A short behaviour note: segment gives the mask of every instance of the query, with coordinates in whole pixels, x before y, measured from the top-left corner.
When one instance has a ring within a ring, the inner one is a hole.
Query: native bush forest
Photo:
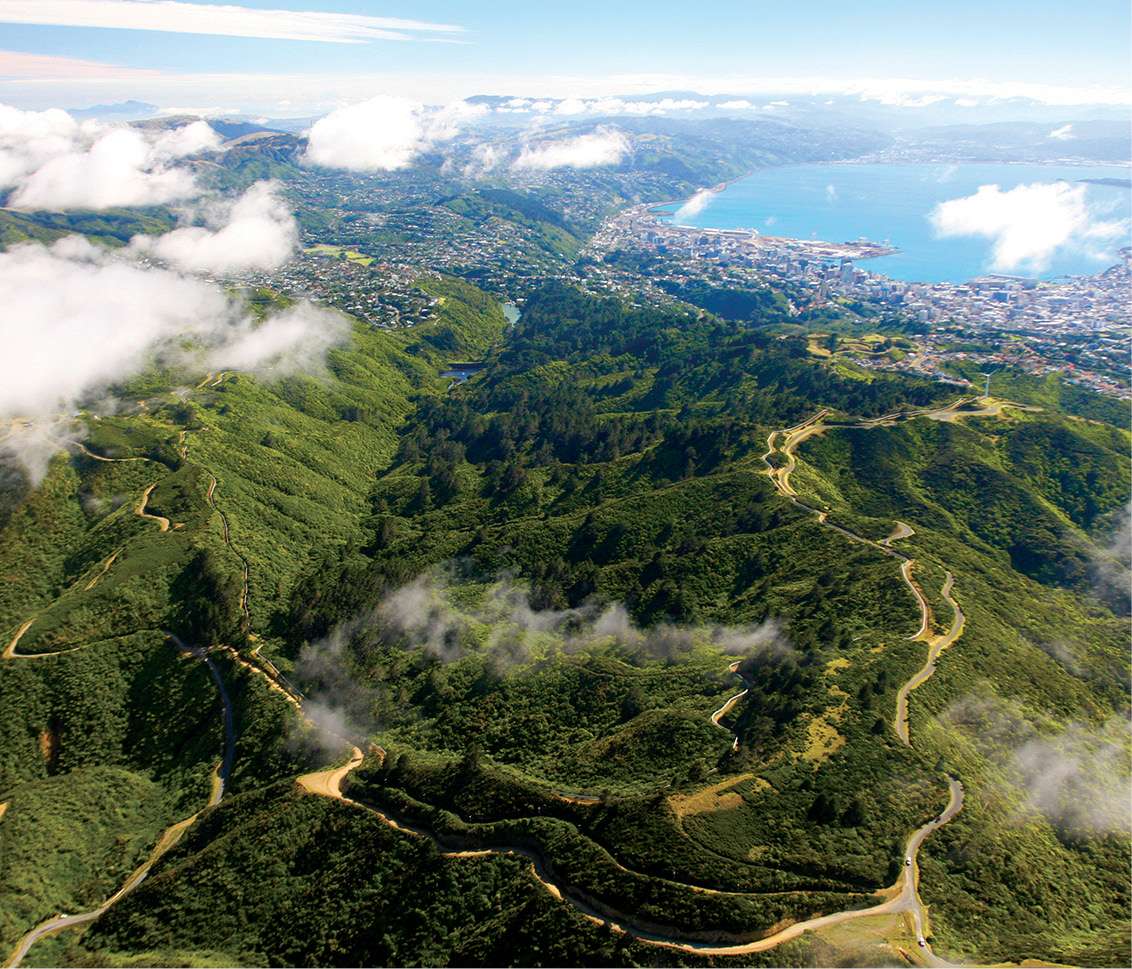
[[[588,965],[903,965],[920,959],[920,939],[940,958],[971,964],[1129,964],[1128,414],[1080,389],[1014,377],[989,401],[950,383],[848,368],[815,353],[782,294],[690,291],[688,301],[639,305],[560,281],[528,280],[513,324],[494,297],[465,279],[431,274],[418,282],[434,313],[412,326],[385,329],[360,323],[311,371],[184,371],[155,367],[112,388],[116,410],[72,414],[35,482],[4,457],[0,589],[0,937],[7,960],[36,925],[59,921],[20,957],[27,966]],[[547,250],[576,255],[579,227],[525,194],[488,188],[444,202],[460,218],[535,224]],[[90,232],[164,232],[160,211],[107,216]],[[8,215],[2,227],[14,239],[55,237],[52,218]],[[443,376],[457,360],[473,363],[470,380]],[[243,294],[265,308],[278,298],[262,289]]]

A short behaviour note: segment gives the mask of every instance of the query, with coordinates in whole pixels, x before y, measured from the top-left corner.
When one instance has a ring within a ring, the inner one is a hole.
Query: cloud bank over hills
[[[64,111],[25,112],[0,104],[0,185],[16,186],[10,205],[42,208],[104,207],[161,204],[193,196],[198,191],[191,173],[174,165],[179,159],[219,145],[222,138],[202,120],[171,130],[147,132],[131,127],[105,125],[96,121],[77,122]]]
[[[300,369],[318,372],[329,348],[348,340],[349,322],[339,314],[304,303],[260,319],[216,283],[189,275],[281,266],[293,254],[298,236],[294,216],[270,181],[255,182],[240,197],[223,197],[202,187],[192,169],[179,163],[200,152],[220,150],[222,138],[203,120],[169,128],[142,129],[93,121],[77,122],[61,111],[27,112],[0,106],[0,182],[12,206],[47,209],[100,209],[178,203],[180,226],[160,236],[136,235],[123,250],[95,246],[80,235],[68,235],[49,245],[29,241],[0,253],[0,300],[6,308],[0,327],[6,351],[0,364],[0,418],[21,418],[31,426],[10,434],[0,447],[21,460],[33,481],[41,474],[60,434],[43,430],[77,408],[106,395],[114,385],[152,367],[254,370],[269,366],[275,376]]]
[[[348,326],[340,315],[303,304],[260,322],[219,286],[166,269],[144,266],[115,256],[77,236],[68,236],[48,247],[37,244],[22,245],[0,254],[0,300],[8,309],[0,323],[0,332],[7,350],[0,365],[0,416],[49,419],[150,366],[195,365],[203,370],[218,367],[252,369],[270,363],[282,369],[302,365],[315,366],[326,349],[347,337]]]
[[[187,210],[188,215],[201,217],[207,225],[186,225],[158,237],[138,235],[132,242],[133,249],[140,254],[153,256],[180,269],[192,272],[227,272],[247,267],[276,268],[288,260],[294,252],[299,232],[292,212],[276,194],[275,188],[269,181],[255,182],[239,199],[209,199]]]
[[[437,108],[402,98],[382,96],[357,104],[343,107],[314,122],[307,133],[308,147],[300,160],[306,165],[352,171],[388,171],[406,168],[420,156],[466,133],[470,125],[487,121],[498,110],[482,102],[457,101]],[[534,144],[526,142],[514,157],[492,145],[482,144],[473,149],[474,167],[485,170],[508,167],[518,170],[547,170],[559,168],[591,168],[620,163],[631,147],[624,133],[601,126],[594,132],[571,137],[547,138]],[[538,131],[537,125],[530,130],[532,135]]]

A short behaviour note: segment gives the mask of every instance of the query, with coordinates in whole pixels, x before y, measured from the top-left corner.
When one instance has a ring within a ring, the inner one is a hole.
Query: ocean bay
[[[845,164],[805,165],[763,169],[700,198],[707,203],[698,208],[674,203],[656,208],[658,213],[680,214],[673,224],[709,229],[748,229],[767,236],[837,243],[860,239],[889,244],[900,251],[861,263],[862,267],[902,281],[960,283],[992,271],[1044,279],[1098,273],[1119,262],[1118,249],[1131,243],[1132,193],[1127,186],[1128,167],[982,164]],[[1021,246],[1047,244],[1048,254],[1017,260],[1008,237],[1003,251],[1001,222],[1029,201],[1035,226]],[[969,234],[941,236],[931,215],[944,202],[968,217]],[[998,264],[995,259],[996,242],[1000,244]],[[1028,193],[1024,186],[1043,186]],[[1124,184],[1100,184],[1101,179]]]

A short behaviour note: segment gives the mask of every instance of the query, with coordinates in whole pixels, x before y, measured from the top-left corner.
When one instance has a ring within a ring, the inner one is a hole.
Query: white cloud
[[[109,261],[83,238],[71,235],[48,249],[37,245],[20,246],[0,255],[0,300],[7,309],[0,319],[5,351],[0,366],[0,415],[13,416],[50,415],[58,410],[69,410],[84,393],[142,368],[155,345],[167,337],[227,318],[232,310],[219,289],[158,270],[144,270],[130,263]]]
[[[1085,200],[1085,187],[1056,182],[1022,185],[1004,192],[996,185],[984,185],[973,195],[940,203],[929,216],[937,235],[944,237],[979,235],[994,240],[991,267],[1002,272],[1023,269],[1035,272],[1042,271],[1059,248],[1068,247],[1087,250],[1099,241],[1115,239],[1128,232],[1128,225],[1094,220],[1089,214]]]
[[[531,102],[531,112],[549,113],[555,106],[548,98],[622,99],[631,104],[641,95],[677,90],[748,99],[760,105],[771,99],[799,94],[808,96],[904,94],[912,99],[941,93],[973,107],[987,99],[1029,98],[1049,105],[1132,105],[1132,90],[1128,86],[1098,85],[1071,87],[1028,82],[996,82],[967,78],[869,78],[806,76],[741,76],[657,74],[579,75],[505,73],[505,65],[497,71],[429,72],[422,68],[416,72],[335,74],[271,73],[181,73],[137,70],[111,64],[0,51],[0,99],[29,106],[56,105],[65,89],[72,104],[87,100],[109,102],[136,98],[159,104],[238,105],[243,112],[292,117],[322,114],[346,102],[371,98],[378,83],[382,92],[436,104],[474,95],[514,96],[518,92]]]
[[[690,198],[678,209],[673,213],[672,220],[676,225],[686,224],[686,220],[698,215],[714,200],[716,193],[711,189],[705,189],[696,193]]]
[[[513,168],[543,170],[558,168],[590,168],[618,163],[630,150],[628,139],[620,132],[600,129],[593,133],[566,140],[544,144],[534,147],[527,146],[513,163]]]
[[[191,172],[154,164],[144,136],[139,132],[122,128],[111,131],[98,139],[88,150],[69,153],[52,159],[26,178],[11,200],[14,206],[59,209],[82,207],[101,208],[119,206],[161,204],[193,195],[197,191]]]
[[[138,235],[131,241],[135,251],[154,256],[183,270],[198,272],[226,272],[243,268],[275,268],[287,261],[293,253],[297,237],[297,227],[291,211],[274,193],[274,186],[269,182],[256,182],[239,199],[232,201],[213,201],[202,208],[206,226],[186,226],[156,237]]]
[[[213,331],[207,335],[217,344],[206,357],[206,365],[212,369],[256,370],[269,364],[276,374],[317,369],[321,367],[328,349],[345,343],[349,335],[349,321],[340,314],[305,303],[300,303],[254,326],[244,317],[220,332]]]
[[[26,112],[0,105],[0,185],[15,186],[11,205],[44,208],[101,207],[159,204],[196,195],[197,189],[191,172],[175,167],[176,160],[220,144],[222,138],[202,120],[171,130],[145,132],[131,127],[108,127],[93,120],[79,124],[63,111]]]
[[[471,154],[471,160],[464,168],[463,172],[465,177],[471,177],[480,172],[491,171],[503,165],[506,159],[506,152],[497,147],[487,144],[475,146]]]
[[[603,97],[597,98],[567,97],[557,103],[546,101],[536,101],[526,98],[511,98],[495,109],[503,113],[542,114],[551,114],[570,117],[584,115],[660,115],[672,112],[700,110],[712,107],[711,102],[703,100],[663,98],[652,100],[629,100],[619,97]],[[720,107],[741,108],[752,108],[749,101],[732,101]]]
[[[0,103],[0,185],[12,185],[20,178],[33,172],[48,161],[72,151],[81,126],[68,114],[60,109],[50,109],[42,112],[24,111]]]
[[[359,43],[372,40],[407,39],[411,32],[462,32],[462,27],[411,20],[343,13],[258,9],[229,5],[179,2],[175,0],[6,0],[0,7],[0,22],[30,24],[150,30],[156,31],[343,43]]]
[[[308,147],[303,161],[310,165],[359,171],[393,170],[407,167],[417,155],[435,143],[455,136],[464,122],[485,112],[486,108],[459,102],[440,109],[426,107],[408,99],[383,95],[360,103],[340,108],[316,122],[308,133]]]
[[[577,98],[567,98],[559,103],[554,109],[554,112],[559,115],[570,116],[582,114],[587,111],[587,105],[585,101]]]
[[[874,100],[885,105],[916,108],[931,106],[947,99],[944,94],[931,94],[915,97],[901,91],[882,91],[863,92],[860,96],[861,101]]]
[[[1127,722],[1115,717],[1099,729],[1073,723],[1057,736],[1030,740],[1016,751],[1010,763],[1012,785],[1025,796],[1025,808],[1043,815],[1060,829],[1072,831],[1115,832],[1127,837],[1132,826],[1129,806],[1132,801],[1132,787],[1129,776],[1129,743]]]
[[[1070,123],[1050,132],[1049,137],[1055,140],[1070,140],[1076,137],[1072,134],[1073,124]]]
[[[6,350],[0,357],[0,416],[48,420],[103,391],[110,385],[159,362],[166,365],[226,366],[250,370],[281,354],[291,364],[298,355],[317,368],[320,362],[319,350],[344,339],[348,329],[339,315],[305,306],[259,325],[218,286],[129,262],[93,246],[80,236],[68,236],[49,247],[30,243],[0,254],[0,339]]]
[[[950,743],[971,748],[960,756],[968,757],[975,753],[1002,769],[988,788],[1014,804],[1014,819],[1025,824],[1039,814],[1061,831],[1075,835],[1114,832],[1126,837],[1132,824],[1129,746],[1131,739],[1127,717],[1117,715],[1101,725],[1076,722],[1061,724],[1047,716],[1024,709],[1018,701],[995,697],[992,690],[988,695],[966,696],[953,703],[935,722]]]

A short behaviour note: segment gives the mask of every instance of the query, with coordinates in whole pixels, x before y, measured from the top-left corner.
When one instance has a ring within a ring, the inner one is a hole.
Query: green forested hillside
[[[944,959],[1119,964],[1128,912],[1128,834],[1112,805],[1127,777],[1127,600],[1116,595],[1106,546],[1129,493],[1128,429],[1049,397],[975,411],[951,408],[954,387],[884,375],[855,381],[808,353],[805,339],[771,335],[688,307],[636,308],[554,284],[532,291],[512,329],[493,300],[464,282],[422,282],[439,301],[437,319],[397,333],[359,327],[319,375],[150,375],[120,390],[128,405],[85,428],[36,489],[13,495],[0,546],[9,582],[0,593],[2,724],[0,879],[25,896],[0,922],[6,948],[50,915],[97,907],[152,850],[162,829],[205,809],[143,882],[93,923],[35,943],[25,965],[743,964],[880,964],[917,945],[912,912],[889,908],[781,943],[775,933],[802,919],[884,905],[905,875],[909,836],[930,827],[915,860],[931,946]],[[458,387],[438,376],[453,359],[486,360],[486,369]],[[229,735],[235,754],[219,804],[205,808]],[[910,693],[906,743],[896,704],[924,665],[929,676]],[[963,808],[942,823],[952,778],[963,783]],[[315,768],[345,764],[355,746],[360,764],[335,781]],[[227,709],[198,647],[207,648],[232,710]]]

